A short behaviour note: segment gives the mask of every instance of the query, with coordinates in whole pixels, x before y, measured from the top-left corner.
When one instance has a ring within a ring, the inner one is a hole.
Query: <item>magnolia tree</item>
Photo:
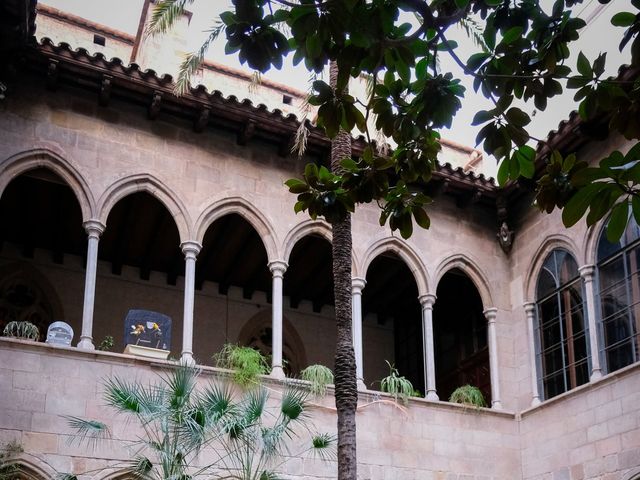
[[[611,22],[620,29],[620,48],[629,52],[630,67],[616,78],[604,78],[606,54],[591,59],[571,48],[586,23],[572,12],[583,0],[558,0],[546,9],[536,0],[234,0],[232,9],[223,13],[200,50],[186,57],[177,84],[178,91],[187,91],[190,75],[196,71],[209,46],[219,34],[226,36],[226,53],[237,55],[241,62],[260,72],[282,67],[286,55],[293,55],[293,64],[317,74],[330,67],[329,83],[316,79],[309,103],[317,107],[317,123],[332,140],[331,169],[309,164],[301,179],[291,179],[285,183],[297,197],[295,212],[306,211],[312,218],[323,217],[332,225],[337,341],[335,367],[336,403],[338,414],[338,479],[356,479],[355,418],[357,395],[354,358],[351,340],[351,242],[350,217],[357,205],[376,201],[380,208],[380,225],[387,224],[406,238],[412,234],[414,223],[426,229],[431,224],[426,208],[431,201],[423,192],[438,164],[440,129],[449,128],[466,95],[460,77],[472,77],[475,92],[492,100],[493,108],[477,112],[472,123],[480,128],[475,142],[499,161],[498,180],[501,185],[536,176],[537,154],[527,128],[532,118],[517,105],[531,101],[539,111],[547,108],[548,100],[568,89],[574,91],[580,117],[585,123],[606,120],[609,129],[635,140],[640,133],[640,82],[635,80],[640,62],[640,0],[631,0],[631,11],[616,12]],[[588,212],[587,221],[591,225],[612,211],[607,233],[612,238],[620,236],[629,218],[630,208],[640,221],[640,143],[625,155],[616,151],[591,168],[570,152],[551,151],[546,160],[546,171],[537,179],[536,205],[547,213],[562,207],[565,225],[573,225]],[[191,0],[162,0],[154,11],[149,29],[153,32],[165,32]],[[450,27],[481,25],[476,41],[479,50],[467,58],[460,58],[456,43],[448,38]],[[365,98],[356,98],[348,93],[349,80],[365,75],[372,85]],[[360,157],[352,158],[350,132],[356,129],[364,133],[367,145]],[[371,139],[378,137],[371,129],[382,133],[393,147],[389,154]],[[439,60],[444,54],[454,59],[457,71],[444,71]]]

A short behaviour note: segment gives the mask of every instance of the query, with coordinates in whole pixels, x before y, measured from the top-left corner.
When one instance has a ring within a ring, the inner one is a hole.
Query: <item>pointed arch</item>
[[[83,221],[87,221],[93,218],[96,212],[96,203],[90,188],[83,175],[74,164],[59,153],[46,148],[36,148],[13,155],[0,163],[0,197],[11,180],[28,171],[40,168],[44,168],[51,171],[64,180],[74,193],[81,210]]]
[[[451,270],[458,269],[465,273],[474,284],[479,294],[483,304],[483,308],[491,308],[495,307],[489,286],[490,284],[475,260],[471,259],[468,255],[459,253],[460,254],[454,254],[444,259],[439,265],[436,270],[435,279],[435,285],[437,286],[444,275]]]
[[[381,254],[387,252],[392,252],[398,255],[404,261],[411,271],[415,279],[418,289],[418,296],[429,294],[429,287],[430,283],[427,271],[419,256],[411,246],[406,242],[396,237],[385,237],[372,244],[366,251],[362,265],[358,272],[362,272],[362,276],[366,277],[367,270],[374,259]]]
[[[332,230],[330,225],[326,221],[308,219],[298,224],[287,233],[283,246],[283,255],[282,259],[286,262],[288,262],[291,254],[297,242],[305,236],[316,234],[324,238],[331,243],[332,241]]]
[[[21,453],[15,458],[11,458],[4,463],[4,467],[16,467],[18,471],[16,473],[15,478],[22,480],[47,480],[56,478],[59,474],[52,467],[34,455],[30,455],[25,453]]]
[[[578,248],[571,238],[562,234],[555,234],[546,238],[536,251],[525,273],[524,287],[525,302],[532,302],[535,298],[535,290],[539,274],[543,264],[549,253],[553,250],[559,248],[567,251],[576,259],[580,258],[576,254]]]
[[[205,234],[210,225],[223,216],[234,213],[239,215],[245,220],[258,232],[267,253],[268,262],[274,261],[279,259],[275,230],[264,214],[257,209],[248,201],[240,197],[230,197],[218,201],[208,206],[198,218],[195,223],[195,238],[197,242],[202,243]]]
[[[153,175],[148,173],[142,173],[127,176],[118,180],[107,188],[98,201],[97,210],[97,216],[99,221],[106,225],[109,214],[117,202],[130,194],[138,192],[144,192],[148,193],[160,201],[167,209],[173,217],[178,230],[181,243],[191,239],[191,220],[186,208],[176,193],[171,190],[165,183]]]
[[[597,249],[602,230],[605,228],[609,217],[605,217],[605,220],[589,227],[584,237],[583,249],[582,252],[583,254],[582,259],[585,265],[589,264],[593,265],[597,263]]]

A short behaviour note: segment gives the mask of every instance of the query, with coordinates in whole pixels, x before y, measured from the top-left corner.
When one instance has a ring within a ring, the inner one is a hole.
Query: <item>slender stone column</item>
[[[499,368],[497,346],[496,325],[497,308],[489,308],[483,312],[487,321],[487,331],[489,354],[491,385],[492,404],[491,407],[498,410],[502,409],[500,394]]]
[[[436,296],[432,294],[427,294],[419,297],[419,300],[422,306],[422,319],[423,341],[423,354],[425,370],[425,384],[426,392],[425,399],[437,401],[439,398],[436,392],[435,370],[434,349],[433,326],[433,306],[436,300]]]
[[[356,363],[356,372],[358,388],[362,389],[366,389],[363,374],[363,350],[362,327],[362,291],[367,283],[364,278],[352,278],[352,323],[353,341]]]
[[[269,263],[269,268],[272,273],[272,367],[271,376],[277,378],[281,379],[285,378],[282,362],[283,352],[283,276],[288,266],[284,261],[277,260]]]
[[[196,258],[202,247],[200,244],[194,241],[186,241],[181,244],[182,251],[185,256],[185,272],[184,295],[183,322],[183,341],[181,361],[187,364],[196,364],[193,355],[193,331],[194,309],[195,281]]]
[[[537,374],[536,351],[536,344],[534,328],[535,319],[536,303],[529,302],[524,304],[526,315],[527,329],[529,340],[530,363],[531,377],[532,400],[531,405],[535,406],[541,403],[538,387]]]
[[[95,290],[97,269],[98,245],[100,236],[104,231],[105,225],[96,220],[90,220],[82,224],[88,236],[87,259],[85,277],[85,283],[82,322],[82,329],[78,348],[90,350],[94,350],[93,337],[93,318],[95,298]]]
[[[593,381],[602,377],[602,373],[600,364],[599,347],[599,341],[596,320],[596,307],[594,285],[594,279],[595,265],[584,265],[578,269],[584,282],[585,288],[588,326],[589,332],[589,341],[591,357],[592,372],[591,370],[590,380]]]

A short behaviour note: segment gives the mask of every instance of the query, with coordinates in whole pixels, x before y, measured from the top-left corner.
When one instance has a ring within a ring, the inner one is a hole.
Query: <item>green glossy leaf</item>
[[[607,225],[606,234],[608,240],[612,243],[619,241],[626,227],[629,217],[629,202],[625,200],[619,203],[613,207],[610,219]]]
[[[611,22],[612,25],[620,27],[627,27],[631,26],[634,22],[635,18],[634,14],[630,12],[619,12],[612,17]]]
[[[593,183],[579,189],[567,203],[562,212],[562,217],[563,223],[566,227],[570,227],[576,224],[584,215],[587,209],[594,198],[598,194],[607,187],[605,183]]]
[[[507,45],[512,43],[519,38],[520,38],[523,32],[523,28],[520,26],[515,26],[506,31],[501,41],[501,45]]]
[[[590,63],[584,54],[581,51],[578,56],[577,64],[577,68],[579,72],[582,76],[592,78],[593,74]]]
[[[430,225],[430,219],[427,213],[422,207],[419,206],[413,209],[413,215],[417,224],[421,227],[425,229],[429,229]]]
[[[632,210],[634,218],[637,224],[640,225],[640,198],[636,196],[633,196],[631,201],[632,205]]]

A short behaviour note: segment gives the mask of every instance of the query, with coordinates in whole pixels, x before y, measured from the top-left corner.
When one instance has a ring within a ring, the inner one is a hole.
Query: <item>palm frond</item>
[[[248,391],[241,405],[242,413],[243,418],[247,425],[252,425],[258,423],[265,410],[268,394],[266,389],[262,387]]]
[[[111,432],[107,425],[101,422],[94,420],[88,420],[73,416],[66,416],[67,422],[70,428],[74,430],[75,434],[68,437],[67,442],[70,443],[77,441],[79,444],[85,442],[94,449],[99,441],[105,440],[111,438]]]
[[[260,475],[259,480],[277,480],[281,479],[276,472],[268,470],[263,470]]]
[[[153,35],[165,33],[170,30],[175,23],[184,12],[187,4],[192,4],[194,0],[160,0],[154,8],[148,25],[147,26],[147,34]]]
[[[337,440],[336,436],[325,433],[314,434],[312,438],[312,447],[311,452],[315,455],[323,460],[335,460],[337,456],[336,448]]]
[[[127,470],[128,473],[136,479],[143,480],[152,478],[151,473],[154,466],[150,459],[142,455],[138,455],[132,459],[130,466]]]
[[[301,389],[289,388],[283,392],[281,403],[281,414],[289,421],[303,420],[305,416],[305,411],[307,395],[307,392]]]
[[[230,385],[226,383],[220,385],[211,383],[200,396],[197,403],[203,408],[207,415],[213,422],[217,422],[226,415],[233,413],[236,408],[236,406],[233,401]]]
[[[464,30],[466,34],[473,42],[477,47],[481,48],[484,53],[489,53],[489,49],[484,39],[483,34],[484,29],[482,27],[476,20],[470,17],[464,17],[459,20],[458,25]]]
[[[163,393],[161,389],[152,387],[146,388],[138,382],[130,382],[117,378],[110,378],[105,381],[105,390],[104,397],[107,405],[115,408],[118,412],[132,414],[147,416],[159,412],[163,407]]]
[[[209,32],[208,36],[197,51],[187,54],[180,66],[178,76],[174,90],[177,95],[182,95],[188,92],[191,84],[191,78],[199,69],[210,46],[225,29],[225,24],[218,20],[215,26]]]
[[[200,372],[197,368],[184,364],[173,370],[163,379],[167,389],[169,406],[173,410],[177,410],[186,407],[190,402],[196,383],[197,378]]]

